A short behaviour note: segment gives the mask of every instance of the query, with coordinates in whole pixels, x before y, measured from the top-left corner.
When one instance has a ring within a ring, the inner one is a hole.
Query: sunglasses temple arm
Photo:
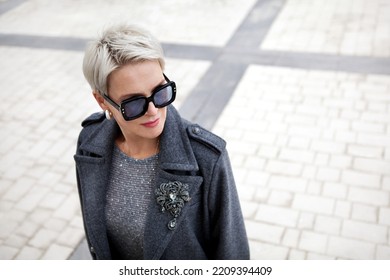
[[[115,107],[119,110],[120,110],[120,105],[119,105],[115,102],[108,96],[105,94],[102,95],[104,99],[108,101],[111,105]]]
[[[167,82],[170,82],[169,78],[164,74],[166,73],[163,73],[163,75]]]

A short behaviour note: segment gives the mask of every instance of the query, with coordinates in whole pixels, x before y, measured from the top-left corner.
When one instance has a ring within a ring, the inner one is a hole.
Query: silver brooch
[[[161,211],[163,212],[167,211],[173,216],[172,220],[168,222],[168,230],[174,230],[177,222],[177,218],[180,214],[185,202],[187,202],[191,200],[188,189],[188,185],[182,183],[178,181],[173,181],[175,182],[170,182],[161,184],[155,191],[157,203],[161,206]]]

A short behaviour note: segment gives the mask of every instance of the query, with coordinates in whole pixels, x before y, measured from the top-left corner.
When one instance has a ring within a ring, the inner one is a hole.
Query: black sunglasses
[[[127,121],[133,120],[142,116],[148,111],[149,102],[153,102],[154,106],[157,108],[162,108],[170,104],[175,100],[176,94],[176,86],[175,82],[171,81],[163,74],[165,79],[167,83],[156,88],[152,92],[151,97],[139,96],[134,96],[124,100],[119,105],[107,95],[103,93],[103,98],[116,108],[122,113],[123,118]]]

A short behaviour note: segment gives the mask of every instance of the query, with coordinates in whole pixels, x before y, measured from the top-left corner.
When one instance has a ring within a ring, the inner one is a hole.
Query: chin
[[[145,138],[156,138],[160,136],[164,129],[165,122],[165,118],[164,121],[161,121],[158,126],[155,127],[151,129],[148,129],[147,133],[146,131],[147,137]]]

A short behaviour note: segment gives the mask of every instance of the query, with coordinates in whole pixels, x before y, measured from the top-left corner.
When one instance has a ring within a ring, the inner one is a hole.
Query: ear
[[[109,109],[109,107],[107,105],[105,100],[101,94],[95,91],[92,92],[92,93],[95,99],[99,105],[102,109],[104,111]]]

